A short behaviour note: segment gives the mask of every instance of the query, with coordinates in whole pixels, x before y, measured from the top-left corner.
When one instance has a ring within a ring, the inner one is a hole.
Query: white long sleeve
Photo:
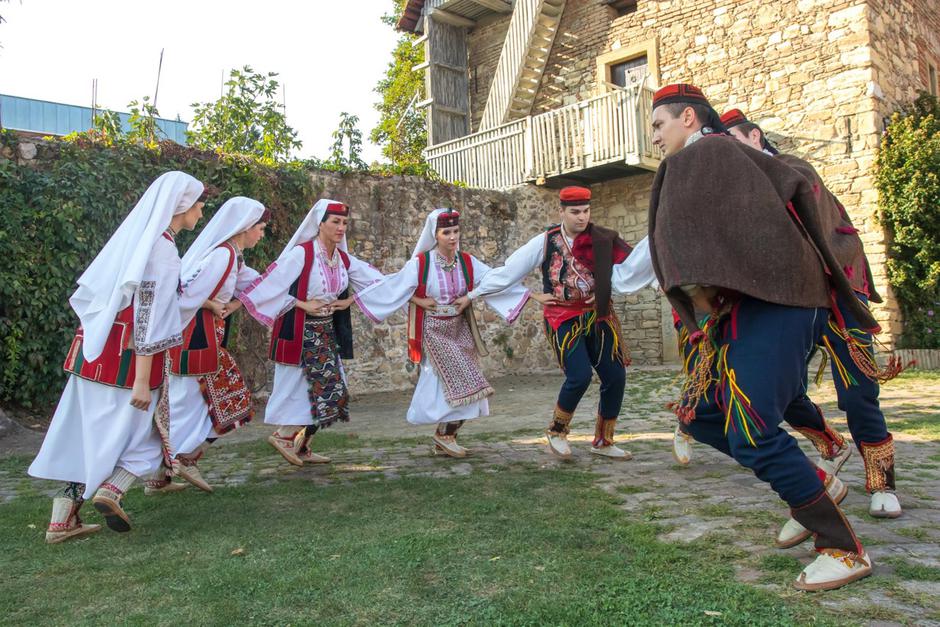
[[[500,292],[519,283],[541,264],[544,255],[545,233],[541,233],[531,239],[524,245],[509,256],[502,267],[492,269],[485,274],[474,288],[468,295],[472,299]]]
[[[396,311],[404,307],[413,295],[418,286],[418,258],[412,258],[397,272],[392,274],[356,293],[354,298],[361,311],[375,324],[384,321]]]
[[[521,312],[528,299],[530,290],[525,287],[521,280],[503,290],[483,297],[485,303],[499,315],[505,322],[513,323]],[[489,266],[475,257],[471,257],[473,262],[474,282],[474,288],[480,285],[484,277],[493,271]]]
[[[637,243],[626,260],[613,266],[611,284],[613,292],[620,294],[631,294],[656,283],[655,275],[652,263],[647,236]]]
[[[227,248],[219,247],[214,250],[201,262],[198,270],[193,279],[183,286],[179,304],[181,321],[184,328],[186,327],[222,280],[232,254]],[[233,265],[230,273],[235,269]]]
[[[349,255],[350,266],[347,270],[349,284],[354,290],[359,291],[383,279],[384,275],[377,269],[366,262],[351,255]]]
[[[271,264],[268,269],[239,294],[239,299],[254,318],[270,328],[279,316],[293,307],[296,299],[289,294],[290,287],[299,277],[304,265],[304,252],[302,246],[296,246],[279,261]]]

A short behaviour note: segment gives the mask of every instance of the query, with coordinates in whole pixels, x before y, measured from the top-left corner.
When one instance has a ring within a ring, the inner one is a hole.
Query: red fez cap
[[[740,109],[732,109],[721,115],[721,121],[724,126],[729,129],[735,126],[749,122],[749,121]]]
[[[459,224],[460,213],[453,209],[448,209],[440,214],[438,214],[437,220],[437,224],[436,228],[441,229],[456,226]]]
[[[325,220],[329,215],[348,216],[350,212],[348,206],[342,203],[336,202],[332,202],[327,205],[325,212],[324,217]]]
[[[654,109],[661,105],[673,103],[699,104],[711,106],[701,89],[690,84],[677,83],[666,86],[660,89],[654,94],[652,106]]]
[[[569,186],[560,190],[559,198],[562,206],[582,206],[590,203],[591,197],[591,192],[588,188],[576,186]]]

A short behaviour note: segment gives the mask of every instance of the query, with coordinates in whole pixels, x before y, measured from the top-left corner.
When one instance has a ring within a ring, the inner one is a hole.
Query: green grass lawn
[[[816,606],[798,594],[787,600],[763,590],[736,582],[725,548],[704,543],[676,546],[657,542],[655,524],[630,522],[619,510],[614,499],[593,486],[593,477],[576,469],[547,470],[522,463],[511,468],[446,479],[410,478],[319,486],[295,477],[265,484],[260,478],[207,495],[191,489],[179,494],[145,498],[140,489],[133,490],[125,503],[136,528],[123,536],[107,530],[84,540],[49,546],[41,541],[51,503],[45,498],[28,494],[0,507],[0,523],[6,536],[0,558],[0,621],[11,624],[309,624],[507,625],[718,624],[761,625],[803,623],[819,619]],[[8,471],[22,460],[7,460],[1,465]],[[87,521],[101,522],[91,510]],[[797,575],[795,563],[785,578]]]

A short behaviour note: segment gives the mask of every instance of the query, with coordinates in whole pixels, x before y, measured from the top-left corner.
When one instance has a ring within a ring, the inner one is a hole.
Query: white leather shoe
[[[632,454],[627,451],[625,451],[614,445],[607,445],[609,446],[597,447],[591,446],[591,453],[594,454],[620,460],[628,460],[632,459]]]
[[[810,591],[817,591],[834,589],[868,576],[872,573],[872,562],[865,552],[859,555],[833,549],[823,549],[816,560],[807,566],[796,580],[794,586],[797,590]]]
[[[852,456],[852,446],[847,443],[842,450],[831,459],[820,458],[816,465],[830,475],[837,475],[845,463]]]
[[[685,433],[677,426],[674,432],[674,436],[672,446],[672,454],[677,463],[684,466],[690,464],[692,453],[692,444],[693,438],[689,435]]]
[[[567,434],[559,434],[546,431],[549,451],[554,455],[563,459],[570,459],[572,455],[571,449],[567,441]]]
[[[877,518],[898,518],[902,513],[902,509],[895,493],[884,491],[872,492],[871,497],[869,511],[870,515]]]
[[[791,517],[787,521],[781,529],[775,541],[775,545],[779,548],[785,549],[794,547],[808,539],[812,535],[811,531],[807,529],[797,521]],[[837,505],[847,496],[848,488],[836,477],[830,475],[830,479],[826,489],[828,494]]]

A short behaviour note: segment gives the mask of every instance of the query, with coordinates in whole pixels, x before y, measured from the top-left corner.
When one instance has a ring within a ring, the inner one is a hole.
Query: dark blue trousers
[[[604,419],[616,419],[620,414],[625,388],[625,366],[615,348],[615,342],[620,341],[612,327],[606,322],[596,322],[570,346],[562,345],[564,338],[571,334],[575,325],[583,324],[586,316],[581,316],[564,322],[554,334],[557,338],[554,348],[565,375],[565,380],[558,395],[557,404],[559,408],[568,413],[574,412],[592,380],[592,370],[597,372],[600,379],[600,400],[597,414]]]
[[[879,398],[880,389],[878,383],[870,379],[862,373],[852,359],[846,344],[839,334],[827,324],[823,335],[835,357],[831,362],[832,376],[837,395],[839,409],[845,412],[848,428],[857,447],[861,450],[861,445],[880,443],[889,437],[884,414],[880,409]],[[809,398],[805,398],[788,410],[786,417],[787,422],[797,428],[805,427],[822,431],[825,427],[822,418]],[[838,305],[848,328],[859,328],[859,323],[843,304],[841,296]],[[866,333],[861,336],[862,341],[870,346],[873,339],[871,335]],[[867,305],[867,298],[859,293],[858,298]],[[845,372],[840,372],[836,359],[843,365]]]
[[[716,331],[718,351],[726,347],[726,376],[713,383],[696,408],[695,419],[683,429],[695,438],[732,457],[742,465],[752,470],[759,479],[769,483],[776,493],[792,507],[798,507],[816,499],[824,489],[815,467],[800,449],[798,443],[781,425],[788,408],[805,395],[808,357],[821,336],[828,317],[827,309],[788,307],[744,297],[722,321]],[[746,430],[743,422],[735,417],[734,406],[740,406],[745,396],[750,410],[759,417],[759,425],[750,424]],[[732,408],[732,420],[728,420],[728,407]]]

